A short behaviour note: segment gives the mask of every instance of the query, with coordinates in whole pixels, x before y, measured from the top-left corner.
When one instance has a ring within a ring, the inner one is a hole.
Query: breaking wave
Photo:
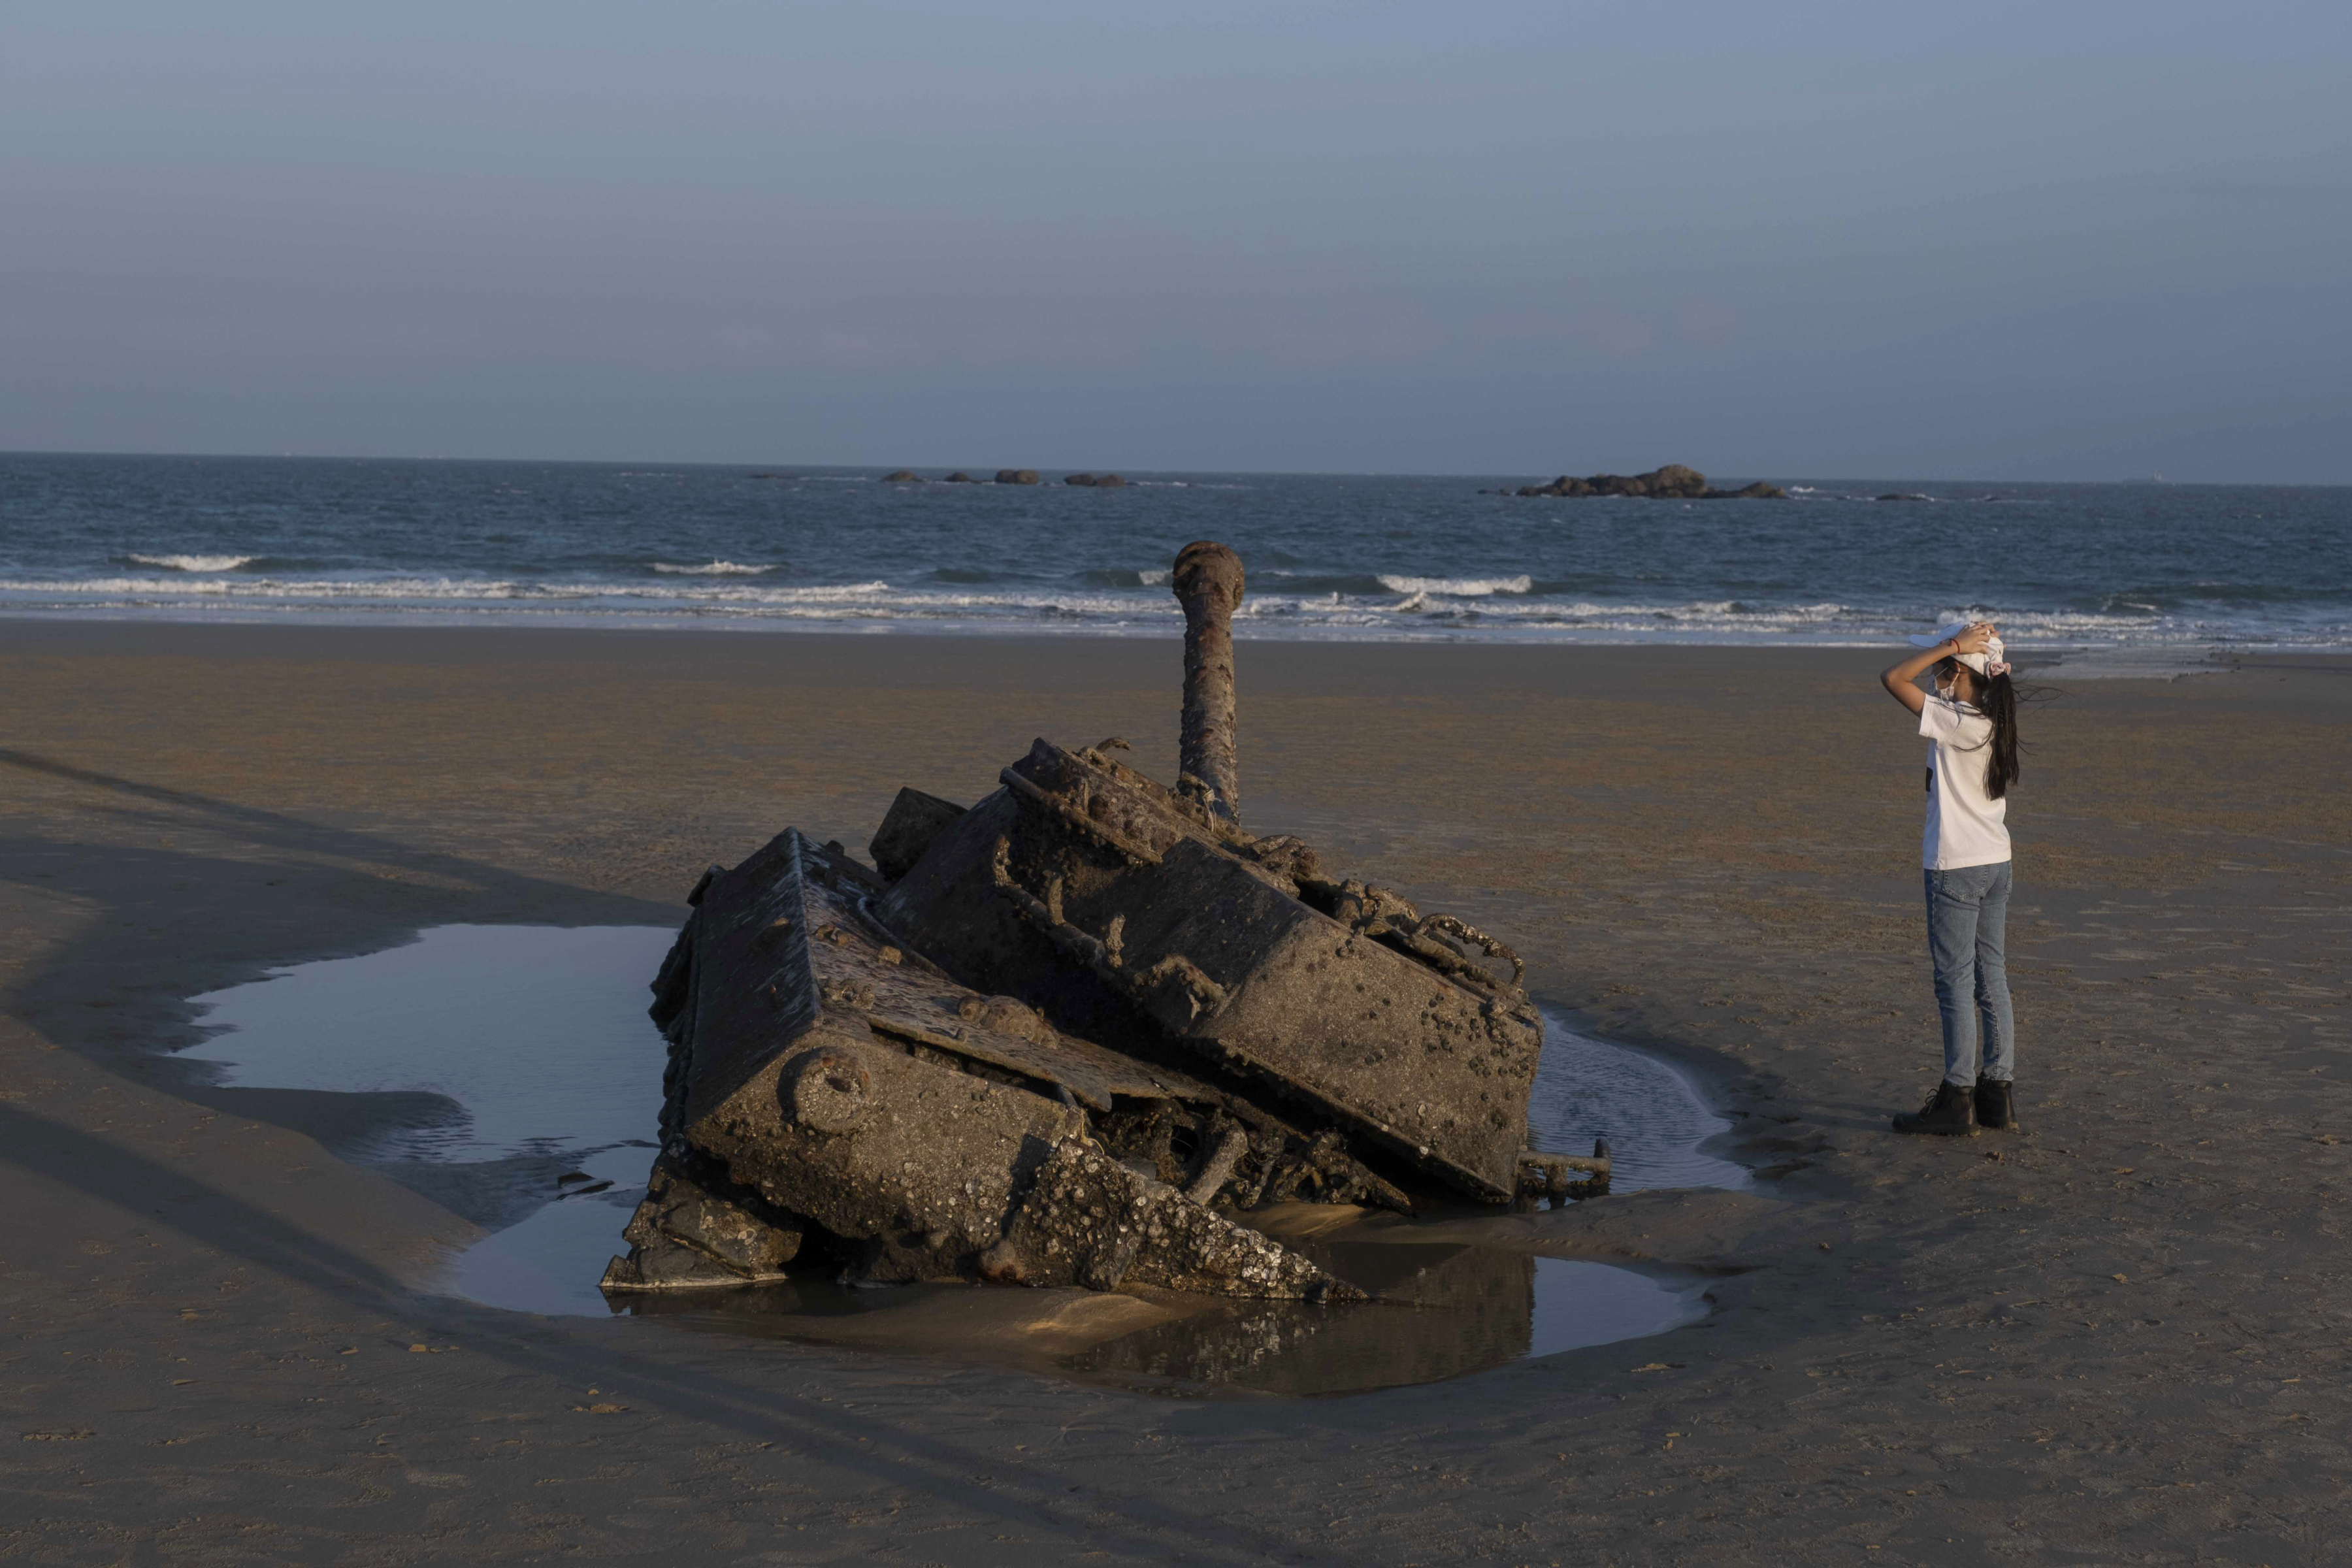
[[[252,555],[206,554],[168,554],[157,555],[131,552],[121,558],[131,563],[156,568],[190,573],[218,573],[235,570],[250,563],[259,558]]]
[[[709,576],[760,575],[777,569],[772,564],[746,564],[722,560],[715,560],[704,565],[688,565],[656,562],[651,563],[651,570],[657,574],[677,575]]]
[[[1529,593],[1533,585],[1532,577],[1523,574],[1506,577],[1475,578],[1424,577],[1381,574],[1375,580],[1389,592],[1418,595],[1440,595],[1451,597],[1483,597],[1496,595],[1524,595]]]
[[[1086,572],[1069,585],[956,581],[982,574],[933,572],[915,580],[791,584],[759,581],[757,574],[696,572],[633,579],[433,576],[328,577],[173,572],[71,581],[0,578],[0,609],[70,613],[175,615],[216,618],[506,619],[526,623],[593,625],[826,625],[1169,635],[1181,624],[1181,610],[1151,573]],[[1650,600],[1541,591],[1525,577],[1424,580],[1433,586],[1403,595],[1384,584],[1382,593],[1266,591],[1251,593],[1235,616],[1242,636],[1361,640],[1423,640],[1461,637],[1576,641],[1846,645],[1887,644],[1921,626],[1986,611],[1974,605],[1874,606],[1840,602],[1775,604],[1748,599]],[[2013,646],[2084,641],[2208,642],[2229,636],[2226,626],[2189,615],[2117,608],[2000,613]],[[2341,613],[2305,629],[2316,642],[2352,640]]]

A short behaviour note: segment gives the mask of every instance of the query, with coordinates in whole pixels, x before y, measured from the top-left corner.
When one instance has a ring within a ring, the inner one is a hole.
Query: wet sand
[[[1514,940],[1538,997],[1595,1034],[1657,1047],[1702,1077],[1761,1177],[1752,1194],[1638,1194],[1544,1217],[1531,1249],[1715,1270],[1713,1316],[1671,1333],[1342,1401],[1175,1401],[1000,1371],[684,1331],[661,1321],[524,1318],[419,1292],[471,1222],[329,1152],[418,1108],[289,1091],[205,1089],[157,1051],[194,1038],[185,998],[296,961],[373,951],[432,923],[666,923],[703,863],[737,858],[784,825],[861,844],[900,782],[972,799],[1036,732],[1081,742],[1122,733],[1156,772],[1173,760],[1177,650],[1150,643],[190,626],[0,622],[1,1151],[9,1173],[0,1551],[32,1560],[380,1561],[527,1559],[908,1563],[2338,1561],[2347,1525],[2346,1248],[2340,1233],[2352,1056],[2343,961],[2352,931],[2352,665],[2292,657],[2186,681],[2085,681],[2030,715],[2012,935],[2024,1134],[1898,1142],[1884,1118],[1924,1098],[1938,1068],[1917,905],[1918,744],[1863,652],[1250,646],[1242,648],[1244,816]]]

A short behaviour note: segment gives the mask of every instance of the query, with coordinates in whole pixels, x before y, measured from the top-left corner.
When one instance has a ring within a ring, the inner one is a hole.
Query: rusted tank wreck
[[[1454,917],[1423,914],[1393,891],[1329,876],[1297,837],[1251,836],[1239,822],[1231,618],[1243,595],[1242,564],[1223,545],[1196,542],[1179,554],[1172,582],[1187,620],[1181,775],[1173,791],[1119,763],[1116,739],[1071,752],[1041,739],[971,808],[905,788],[870,844],[874,868],[790,829],[733,869],[712,868],[688,899],[694,909],[654,984],[653,1016],[669,1044],[659,1156],[604,1285],[610,1291],[742,1286],[818,1268],[866,1283],[950,1279],[1108,1289],[1123,1285],[1271,1299],[1341,1300],[1360,1292],[1249,1225],[1260,1206],[1299,1199],[1410,1210],[1441,1194],[1492,1205],[1567,1191],[1570,1168],[1606,1173],[1605,1163],[1528,1152],[1525,1115],[1542,1031],[1510,950]]]

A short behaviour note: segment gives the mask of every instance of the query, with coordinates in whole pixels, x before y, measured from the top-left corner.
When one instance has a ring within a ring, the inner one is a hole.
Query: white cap
[[[1986,675],[1989,663],[2000,663],[2004,661],[2005,647],[1998,637],[1990,639],[1984,653],[1961,653],[1957,656],[1959,661],[1979,676]],[[1932,635],[1913,635],[1907,639],[1913,647],[1927,648],[1957,639],[1971,623],[1958,622],[1947,624]]]

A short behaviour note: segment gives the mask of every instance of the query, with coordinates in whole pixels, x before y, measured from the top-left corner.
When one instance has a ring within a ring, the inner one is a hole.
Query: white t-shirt
[[[1993,724],[1976,707],[1930,693],[1921,712],[1918,733],[1930,742],[1929,775],[1922,865],[1928,869],[1948,869],[2008,862],[2011,858],[2011,839],[2005,825],[2006,800],[1990,798],[1984,788]]]

